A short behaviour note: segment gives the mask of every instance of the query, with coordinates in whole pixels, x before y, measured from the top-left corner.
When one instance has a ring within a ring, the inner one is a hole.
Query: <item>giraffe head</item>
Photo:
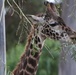
[[[39,17],[34,15],[30,15],[32,19],[32,21],[36,26],[37,24],[37,28],[35,29],[37,29],[39,34],[43,37],[46,38],[50,38],[56,40],[68,42],[71,42],[71,40],[68,34],[67,32],[66,34],[65,27],[65,26],[59,24],[58,21],[57,21],[52,18],[47,21],[45,18],[46,17]],[[36,18],[36,19],[35,20],[35,18]]]
[[[44,14],[40,16],[41,15],[35,15],[37,16],[33,15],[30,15],[30,17],[32,21],[33,24],[38,25],[37,29],[39,30],[39,34],[44,37],[46,37],[56,40],[67,42],[72,42],[71,36],[74,32],[68,27],[67,27],[62,19],[62,17],[61,19],[58,13],[54,4],[52,3],[47,2],[45,3],[44,3],[47,9],[46,12],[46,14]]]

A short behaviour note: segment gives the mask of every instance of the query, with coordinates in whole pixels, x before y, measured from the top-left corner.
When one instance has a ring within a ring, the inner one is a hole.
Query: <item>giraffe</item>
[[[20,62],[17,66],[13,72],[14,75],[35,75],[37,70],[38,63],[40,55],[41,55],[41,51],[43,46],[43,43],[41,43],[45,40],[40,38],[42,37],[39,36],[40,33],[38,33],[38,29],[37,31],[36,26],[33,26],[31,29],[30,35],[28,36],[28,40],[26,41],[28,41],[26,46],[24,54],[21,56],[21,58]]]
[[[45,39],[48,38],[55,40],[63,41],[68,42],[74,43],[72,42],[74,42],[73,39],[76,39],[76,32],[73,31],[67,26],[66,25],[62,19],[57,12],[57,11],[54,4],[52,3],[50,3],[46,1],[44,3],[46,7],[46,9],[47,9],[45,14],[39,15],[29,15],[29,19],[33,24],[32,28],[31,29],[30,33],[28,37],[27,43],[25,49],[25,51],[22,55],[20,59],[20,62],[19,63],[13,71],[12,74],[15,75],[36,75],[37,70],[38,66],[39,59],[41,54]]]

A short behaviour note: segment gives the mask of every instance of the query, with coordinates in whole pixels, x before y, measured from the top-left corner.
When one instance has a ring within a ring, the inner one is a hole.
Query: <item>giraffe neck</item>
[[[34,28],[32,28],[30,34],[28,38],[28,41],[26,46],[25,51],[21,58],[19,63],[13,71],[13,75],[36,75],[36,73],[38,66],[39,57],[40,57],[43,45],[42,42],[43,44],[43,42],[41,38],[36,32]]]

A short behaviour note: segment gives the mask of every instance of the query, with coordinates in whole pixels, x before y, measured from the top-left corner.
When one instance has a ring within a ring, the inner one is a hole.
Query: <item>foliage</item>
[[[59,42],[54,43],[56,42],[52,40],[50,41],[51,40],[46,40],[46,42],[45,42],[49,48],[50,49],[50,53],[49,53],[44,46],[40,60],[39,66],[38,70],[37,75],[58,75],[58,62],[59,56],[60,46]],[[51,56],[50,54],[51,52]],[[53,57],[52,58],[52,56],[53,56]]]
[[[14,47],[10,48],[11,49],[7,51],[7,70],[8,72],[13,70],[17,63],[19,62],[20,56],[22,53],[24,49],[24,46],[20,44]]]

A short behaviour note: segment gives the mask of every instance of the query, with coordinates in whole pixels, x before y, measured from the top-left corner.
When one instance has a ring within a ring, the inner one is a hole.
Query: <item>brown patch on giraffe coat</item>
[[[32,68],[28,65],[26,69],[29,73],[29,70],[32,75],[34,72],[34,68]]]

